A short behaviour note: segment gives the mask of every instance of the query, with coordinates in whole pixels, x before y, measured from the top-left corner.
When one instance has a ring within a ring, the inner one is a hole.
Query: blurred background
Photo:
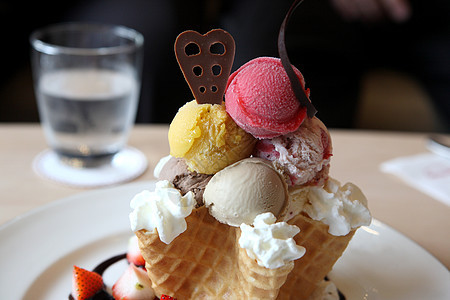
[[[450,1],[434,0],[306,0],[294,13],[287,29],[286,43],[291,62],[302,72],[311,91],[311,100],[319,111],[317,115],[328,127],[433,132],[450,132]],[[0,18],[2,34],[0,85],[0,122],[39,122],[31,75],[29,34],[39,27],[59,22],[84,21],[119,24],[139,30],[145,37],[145,60],[137,123],[169,123],[180,106],[193,98],[175,59],[173,45],[177,35],[188,28],[204,33],[214,28],[223,28],[232,34],[236,42],[236,54],[233,71],[249,60],[259,56],[277,56],[277,37],[280,25],[291,4],[292,0],[195,0],[191,1],[167,0],[93,0],[51,1],[41,0],[25,4],[19,1],[0,1]]]

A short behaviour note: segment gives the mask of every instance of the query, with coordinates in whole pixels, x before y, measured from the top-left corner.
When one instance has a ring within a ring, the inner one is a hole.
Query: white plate
[[[0,290],[2,299],[47,300],[66,300],[71,290],[72,266],[75,264],[85,268],[91,269],[106,258],[125,252],[128,240],[132,236],[128,218],[130,199],[137,193],[145,189],[152,189],[155,182],[139,182],[118,187],[86,192],[51,203],[0,227]],[[331,272],[330,277],[349,300],[373,299],[396,300],[450,299],[450,273],[442,264],[418,245],[375,219],[371,226],[360,228],[342,257]],[[123,266],[118,264],[106,274],[107,285],[116,278],[124,267],[125,261]]]

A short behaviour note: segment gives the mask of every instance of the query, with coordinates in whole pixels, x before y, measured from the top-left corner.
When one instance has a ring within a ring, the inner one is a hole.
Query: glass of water
[[[139,95],[143,54],[143,36],[134,30],[120,26],[97,24],[72,23],[54,25],[35,31],[31,36],[33,74],[40,118],[48,144],[59,157],[67,163],[83,167],[91,167],[107,162],[126,145],[128,136],[135,119]]]
[[[47,142],[55,156],[66,165],[78,168],[97,168],[111,163],[114,156],[124,149],[131,129],[134,124],[140,91],[144,38],[139,32],[122,26],[84,23],[63,23],[49,26],[35,31],[31,35],[33,77],[40,118]]]

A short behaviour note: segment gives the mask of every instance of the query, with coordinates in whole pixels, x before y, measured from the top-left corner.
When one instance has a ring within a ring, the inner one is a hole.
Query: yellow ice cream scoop
[[[170,148],[170,154],[175,157],[184,157],[190,171],[207,174],[214,174],[229,165],[249,156],[252,152],[256,141],[254,137],[247,133],[236,124],[227,113],[225,109],[225,105],[211,104],[198,104],[194,99],[181,107],[170,125],[168,137]]]

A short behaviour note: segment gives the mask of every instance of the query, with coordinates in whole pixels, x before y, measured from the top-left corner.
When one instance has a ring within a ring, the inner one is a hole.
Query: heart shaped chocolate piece
[[[221,29],[214,29],[203,35],[195,31],[186,31],[180,34],[176,39],[174,48],[177,60],[185,78],[198,104],[221,104],[233,63],[235,52],[235,42],[231,35],[227,32]]]

